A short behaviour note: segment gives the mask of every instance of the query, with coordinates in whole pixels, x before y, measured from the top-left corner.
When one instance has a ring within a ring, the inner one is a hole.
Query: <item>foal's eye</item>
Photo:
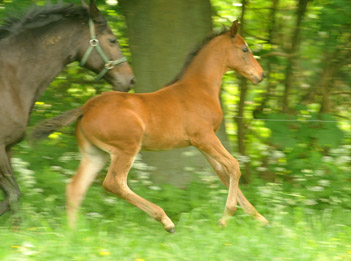
[[[243,49],[243,53],[244,51],[245,53],[249,51],[250,50],[246,47],[244,47]]]
[[[109,39],[109,42],[113,44],[117,43],[117,40],[115,39]]]

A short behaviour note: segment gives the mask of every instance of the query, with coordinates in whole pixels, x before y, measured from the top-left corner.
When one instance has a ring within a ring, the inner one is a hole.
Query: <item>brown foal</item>
[[[229,189],[228,195],[223,216],[219,220],[220,225],[225,226],[236,210],[237,202],[241,205],[245,212],[251,215],[264,224],[269,223],[248,201],[238,187],[239,179],[241,175],[238,162],[223,146],[215,134],[222,120],[222,112],[219,99],[221,80],[224,73],[229,70],[235,70],[256,84],[262,81],[264,77],[264,73],[261,67],[254,57],[243,38],[238,33],[238,22],[234,21],[230,31],[223,32],[209,39],[194,55],[177,81],[155,92],[138,94],[115,92],[107,92],[91,99],[82,107],[68,112],[44,123],[36,129],[34,135],[40,135],[41,130],[46,126],[49,133],[78,119],[76,133],[82,157],[78,170],[71,182],[67,185],[67,209],[70,225],[75,226],[78,210],[88,188],[107,161],[110,154],[111,162],[106,178],[103,183],[103,187],[141,209],[158,221],[162,223],[168,232],[175,232],[175,225],[161,207],[154,204],[134,193],[127,185],[127,176],[136,156],[141,149],[148,150],[165,150],[188,146],[194,146],[200,150],[212,166],[221,180]]]

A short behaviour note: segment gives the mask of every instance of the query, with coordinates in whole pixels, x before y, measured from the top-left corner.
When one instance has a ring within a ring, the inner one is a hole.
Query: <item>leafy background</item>
[[[12,229],[8,215],[0,216],[0,257],[5,260],[92,260],[98,258],[116,260],[221,260],[327,260],[341,259],[351,260],[350,222],[351,218],[351,122],[350,98],[351,92],[350,25],[351,5],[349,0],[321,0],[309,1],[301,23],[298,48],[291,52],[299,4],[304,0],[264,1],[260,0],[242,1],[212,0],[214,29],[220,29],[225,23],[241,16],[242,5],[246,5],[245,22],[245,38],[265,69],[269,69],[269,76],[261,85],[248,87],[243,106],[238,101],[242,93],[241,80],[231,73],[224,76],[222,90],[222,96],[227,134],[235,156],[240,160],[243,173],[242,189],[250,200],[271,222],[271,228],[261,228],[239,209],[226,230],[220,230],[215,223],[222,213],[227,192],[210,170],[188,169],[195,177],[186,188],[181,189],[165,184],[155,184],[150,178],[151,169],[138,157],[130,174],[129,185],[139,194],[162,206],[177,225],[177,235],[167,236],[159,224],[140,211],[103,190],[101,186],[104,170],[89,191],[84,203],[78,231],[73,233],[66,228],[64,206],[65,185],[73,175],[79,161],[73,126],[49,136],[48,140],[31,147],[26,140],[14,147],[12,163],[22,192],[22,224]],[[81,105],[91,97],[111,88],[103,82],[93,83],[94,75],[72,63],[55,80],[36,104],[30,123],[30,129],[35,123]],[[123,52],[130,59],[125,21],[118,5],[112,1],[99,1],[99,7],[108,17],[109,23],[118,37]],[[27,8],[33,3],[43,5],[45,1],[0,0],[0,18]],[[289,102],[288,110],[283,109],[283,99],[290,72],[292,87],[287,98]],[[239,137],[237,119],[242,119],[246,134]],[[238,152],[238,138],[244,140],[246,150]],[[276,19],[273,24],[272,10]]]

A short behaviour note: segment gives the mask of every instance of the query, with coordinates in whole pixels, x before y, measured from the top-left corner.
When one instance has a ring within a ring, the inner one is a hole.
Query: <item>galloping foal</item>
[[[264,224],[269,223],[250,203],[239,189],[238,184],[241,175],[238,162],[222,145],[215,133],[219,127],[222,120],[222,112],[219,99],[221,80],[224,73],[229,70],[235,70],[256,84],[262,81],[265,75],[243,38],[238,33],[238,22],[234,21],[230,30],[210,37],[203,46],[193,54],[192,58],[185,66],[183,71],[175,82],[153,93],[134,94],[117,92],[107,92],[91,99],[82,107],[67,112],[55,118],[47,120],[35,129],[32,135],[37,138],[52,132],[77,120],[76,133],[82,157],[78,170],[71,182],[67,185],[67,209],[70,225],[74,227],[77,217],[77,213],[86,192],[98,173],[105,165],[110,154],[111,162],[106,178],[103,183],[103,187],[141,209],[164,225],[165,230],[171,233],[175,232],[175,225],[166,214],[163,209],[134,193],[127,185],[127,177],[135,157],[140,150],[166,150],[179,147],[194,146],[200,150],[212,166],[221,180],[229,189],[224,213],[219,222],[223,227],[236,210],[237,201],[243,207],[244,211],[251,215]]]

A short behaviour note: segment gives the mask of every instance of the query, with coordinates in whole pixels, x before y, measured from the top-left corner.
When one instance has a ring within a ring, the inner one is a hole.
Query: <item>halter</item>
[[[97,77],[96,76],[96,80],[100,80],[108,71],[112,69],[116,66],[122,63],[127,61],[127,58],[123,56],[122,58],[115,60],[109,60],[103,51],[100,45],[99,44],[99,40],[96,38],[95,29],[94,23],[92,19],[89,19],[89,24],[91,40],[89,42],[90,46],[89,47],[85,53],[80,63],[81,66],[84,66],[93,50],[95,48],[105,63],[104,67]]]

